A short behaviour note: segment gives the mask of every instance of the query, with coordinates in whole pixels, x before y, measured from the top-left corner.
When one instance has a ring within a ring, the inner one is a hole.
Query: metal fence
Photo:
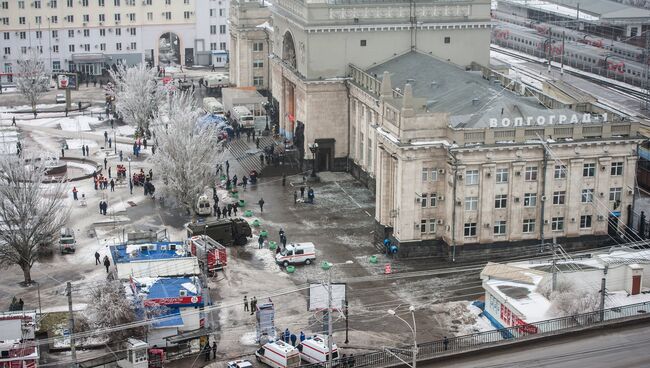
[[[564,317],[496,330],[455,337],[418,344],[417,360],[427,360],[438,356],[489,347],[505,341],[511,341],[530,336],[546,336],[564,333],[569,329],[592,326],[608,321],[631,319],[650,313],[650,302],[646,302]],[[412,362],[412,347],[404,346],[399,348],[386,348],[382,351],[367,353],[338,359],[339,367],[347,368],[358,367],[389,367]],[[311,364],[300,366],[310,368],[323,367],[323,364]]]

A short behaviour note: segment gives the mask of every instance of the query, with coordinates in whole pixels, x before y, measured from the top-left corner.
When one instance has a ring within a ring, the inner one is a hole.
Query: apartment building
[[[113,65],[118,64],[132,65],[143,62],[153,65],[211,65],[213,51],[226,51],[228,47],[227,15],[228,11],[228,0],[18,0],[0,0],[1,73],[12,73],[16,62],[31,49],[38,50],[52,70],[75,71],[90,75],[100,75]]]

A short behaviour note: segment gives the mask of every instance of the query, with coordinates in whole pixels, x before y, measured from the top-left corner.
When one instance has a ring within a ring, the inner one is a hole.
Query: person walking
[[[210,347],[209,343],[206,343],[205,347],[204,345],[204,350],[205,362],[211,361],[210,360]]]
[[[303,198],[304,198],[305,187],[304,186],[300,186],[300,197]]]
[[[86,155],[89,156],[90,156],[90,152],[89,147],[88,145],[84,146],[86,147]]]
[[[265,202],[263,198],[261,198],[258,202],[258,203],[260,207],[260,210],[263,214],[263,207]]]
[[[228,160],[227,159],[225,163],[226,165],[226,173],[228,177],[229,175],[229,169],[230,165]]]
[[[256,305],[256,300],[254,296],[253,296],[250,301],[250,314],[253,315],[255,311]]]
[[[306,338],[306,337],[303,331],[301,331],[300,334],[300,342],[303,342]]]
[[[217,345],[216,341],[213,341],[212,347],[213,359],[217,360],[216,359],[217,347]]]
[[[294,190],[293,194],[294,200],[294,204],[298,203],[297,202],[297,200],[298,196],[297,191]]]
[[[255,138],[256,148],[259,149],[260,142],[259,138],[256,138],[256,140]]]
[[[114,192],[115,183],[113,178],[112,180],[111,178],[110,184],[110,188],[111,192]]]
[[[248,182],[248,178],[247,176],[243,176],[242,181],[242,186],[245,190],[246,189]]]
[[[106,269],[106,272],[109,273],[109,269],[110,265],[111,264],[109,259],[107,255],[106,257],[105,255],[103,263]]]
[[[249,306],[246,294],[243,299],[244,305],[244,311],[247,312],[249,311]]]
[[[237,187],[238,178],[236,174],[235,174],[232,179],[232,183],[234,189],[235,188]]]
[[[101,264],[100,259],[100,255],[98,251],[96,251],[94,255],[95,257],[95,261],[96,263],[94,264],[98,265]]]
[[[280,240],[283,246],[283,248],[286,248],[287,238],[285,234],[283,234],[280,236]]]
[[[238,205],[236,202],[234,205],[233,203],[233,207],[232,205],[234,215],[237,216],[237,211]]]
[[[228,217],[232,217],[232,212],[233,206],[232,204],[228,204],[227,206],[228,212]]]
[[[99,206],[99,213],[102,214],[103,208],[103,202],[105,201],[101,200],[100,199]],[[97,190],[97,187],[96,188]]]
[[[107,131],[104,131],[105,145],[108,141],[108,135]]]
[[[112,178],[111,169],[111,167],[108,167],[108,177],[111,178]]]
[[[82,150],[82,156],[84,156],[85,158],[86,154],[86,150],[84,145],[83,144],[81,148]]]
[[[104,168],[106,171],[107,167],[107,158],[104,158]]]
[[[291,342],[292,346],[296,347],[297,336],[295,334],[291,334],[290,337]]]
[[[12,118],[12,126],[16,126],[16,118],[14,115]]]
[[[260,162],[261,166],[264,166],[264,154],[262,154],[264,153],[260,154]]]
[[[123,152],[121,149],[119,152],[119,157],[121,163],[123,160]]]
[[[112,148],[112,138],[109,138],[108,141],[108,147],[111,148]]]
[[[291,334],[288,328],[286,330],[285,328],[284,335],[284,341],[285,343],[289,343],[290,341],[290,336]]]
[[[259,235],[258,242],[258,249],[262,249],[263,247],[264,241],[264,237],[260,236]]]
[[[447,350],[448,350],[449,341],[447,337],[448,336],[444,336],[443,340],[443,344],[445,352]]]
[[[73,198],[76,202],[78,199],[78,191],[75,185],[72,190],[73,196]]]

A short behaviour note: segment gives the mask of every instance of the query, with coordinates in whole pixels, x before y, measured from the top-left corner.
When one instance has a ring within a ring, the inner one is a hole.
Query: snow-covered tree
[[[8,267],[16,264],[23,270],[24,284],[31,284],[31,268],[40,257],[45,249],[50,248],[56,240],[60,230],[67,220],[69,212],[64,206],[65,194],[65,187],[62,181],[44,185],[46,168],[41,162],[34,159],[27,162],[13,155],[0,155],[0,266]]]
[[[158,174],[162,179],[163,184],[162,193],[184,208],[190,213],[194,214],[197,201],[207,188],[212,186],[216,179],[215,163],[220,162],[223,152],[223,144],[218,142],[216,125],[212,124],[198,125],[197,120],[201,114],[193,94],[186,92],[177,92],[170,98],[164,115],[156,116],[154,130],[155,143],[157,147],[156,152],[152,159]]]
[[[137,318],[133,301],[127,298],[124,291],[124,287],[120,281],[109,281],[90,289],[90,299],[87,307],[84,311],[81,319],[79,322],[79,330],[84,331],[109,328],[124,324],[135,322]],[[108,336],[111,341],[119,341],[136,334],[141,335],[143,329],[139,328],[132,328],[109,333]]]
[[[560,316],[568,316],[595,311],[599,308],[600,300],[600,295],[597,289],[582,288],[578,289],[572,282],[561,280],[557,281],[555,290],[552,290],[552,282],[550,278],[536,290],[551,302],[551,311]]]
[[[34,49],[18,61],[15,77],[16,86],[19,91],[28,101],[34,113],[36,110],[36,105],[43,95],[48,91],[50,80],[50,74],[47,72],[45,63],[36,49]]]
[[[161,100],[164,95],[156,80],[156,71],[142,64],[136,66],[128,67],[123,65],[118,66],[116,70],[111,70],[110,74],[115,83],[112,93],[116,101],[116,110],[125,120],[129,124],[135,127],[139,133],[150,136],[149,124],[157,113]]]

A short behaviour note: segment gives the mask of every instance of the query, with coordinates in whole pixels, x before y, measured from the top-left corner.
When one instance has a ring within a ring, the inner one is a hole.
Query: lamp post
[[[355,262],[349,260],[343,263],[334,264],[330,263],[328,271],[328,307],[327,311],[328,315],[328,359],[328,363],[327,367],[333,367],[332,360],[333,341],[332,334],[332,320],[331,316],[332,306],[332,269],[334,265],[351,264]]]
[[[129,182],[130,194],[132,195],[133,186],[131,172],[131,156],[127,157],[128,162],[129,178]]]
[[[113,141],[114,148],[114,152],[117,156],[117,144],[116,135],[116,131],[113,127],[113,136],[114,134]]]
[[[405,320],[396,314],[395,310],[389,309],[387,313],[397,318],[403,322],[408,326],[411,331],[413,335],[412,360],[411,368],[416,368],[417,360],[417,354],[418,350],[417,345],[417,333],[415,317],[415,307],[411,305],[409,308],[409,310],[411,313],[413,321],[413,325],[412,326]]]
[[[313,161],[311,177],[316,177],[317,163],[316,161],[317,157],[318,147],[318,143],[314,143],[308,145],[313,157]]]

